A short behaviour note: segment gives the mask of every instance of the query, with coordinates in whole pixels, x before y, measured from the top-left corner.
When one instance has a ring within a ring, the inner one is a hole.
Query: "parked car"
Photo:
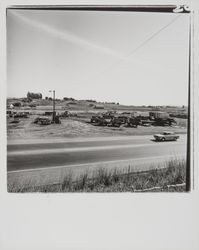
[[[166,131],[165,131],[161,134],[155,134],[154,137],[156,141],[175,141],[180,138],[178,137],[180,136],[176,135],[174,132]]]
[[[34,123],[41,125],[47,125],[51,124],[51,120],[49,118],[43,117],[37,117],[34,121]]]
[[[28,118],[28,113],[26,112],[17,112],[18,113],[14,114],[14,117],[17,118]]]

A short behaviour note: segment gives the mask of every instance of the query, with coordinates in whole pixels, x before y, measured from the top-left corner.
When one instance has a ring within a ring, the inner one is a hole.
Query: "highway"
[[[172,157],[181,157],[186,158],[186,135],[181,135],[178,141],[157,142],[153,141],[153,136],[131,136],[99,138],[93,138],[62,140],[43,140],[34,142],[12,143],[8,142],[7,149],[7,169],[8,173],[12,173],[54,168],[79,166],[79,167],[88,165],[97,166],[102,163],[118,163],[128,161],[139,161],[139,165],[142,162],[152,162],[156,159],[160,159],[164,161]]]

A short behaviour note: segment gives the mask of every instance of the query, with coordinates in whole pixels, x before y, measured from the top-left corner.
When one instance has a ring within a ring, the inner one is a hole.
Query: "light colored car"
[[[159,134],[155,134],[154,137],[156,141],[175,141],[180,138],[179,137],[178,135],[177,135],[173,132],[167,131],[162,132],[164,133]]]

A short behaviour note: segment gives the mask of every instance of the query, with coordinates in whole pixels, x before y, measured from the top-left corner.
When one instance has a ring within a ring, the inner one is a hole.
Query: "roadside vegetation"
[[[153,170],[141,172],[132,173],[130,165],[128,169],[122,170],[115,169],[109,170],[105,168],[99,168],[91,173],[85,172],[75,179],[72,172],[66,176],[61,183],[39,186],[34,186],[22,185],[21,183],[19,187],[17,184],[8,185],[8,192],[76,192],[185,192],[186,164],[185,160],[174,159],[166,162],[166,167],[162,169],[158,168],[158,166],[153,166]]]

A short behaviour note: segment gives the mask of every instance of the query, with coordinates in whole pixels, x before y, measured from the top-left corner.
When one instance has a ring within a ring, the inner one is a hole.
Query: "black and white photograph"
[[[199,170],[198,166],[199,102],[199,4],[193,0],[29,0],[1,0],[0,5],[0,77],[0,163],[0,250],[183,250],[199,250]]]
[[[7,186],[8,192],[18,193],[37,192],[185,192],[190,190],[190,125],[190,11],[188,6],[136,7],[55,7],[13,7],[7,8],[6,22],[7,34],[7,106],[6,110],[7,122]]]

